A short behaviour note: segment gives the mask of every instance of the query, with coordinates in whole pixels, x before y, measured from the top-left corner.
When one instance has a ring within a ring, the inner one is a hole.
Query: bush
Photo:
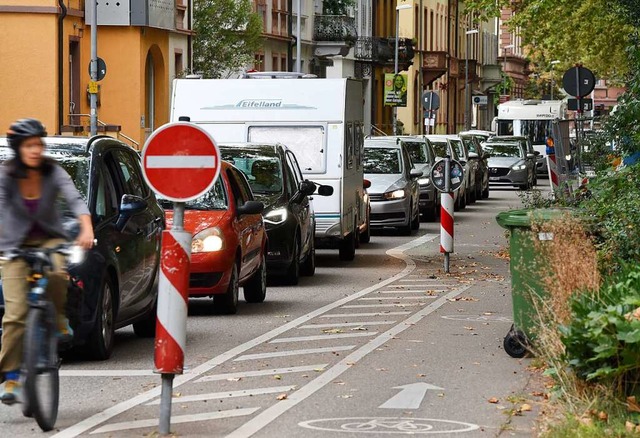
[[[640,375],[640,293],[640,267],[633,265],[627,265],[621,272],[610,280],[598,291],[589,291],[579,294],[574,294],[571,299],[571,318],[568,324],[560,327],[561,339],[565,347],[566,361],[579,377],[585,380],[606,384],[610,384],[622,394],[629,395],[635,391]]]

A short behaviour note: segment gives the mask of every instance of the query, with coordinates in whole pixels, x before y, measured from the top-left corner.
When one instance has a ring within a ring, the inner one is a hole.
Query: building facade
[[[0,18],[4,31],[0,37],[0,46],[3,104],[0,108],[0,125],[8,126],[13,120],[23,117],[34,117],[43,121],[51,134],[88,134],[90,116],[89,86],[90,82],[89,69],[92,48],[91,27],[94,21],[90,10],[84,8],[91,3],[80,0],[0,0]],[[98,131],[118,136],[138,149],[152,130],[168,121],[171,80],[189,68],[191,61],[191,27],[190,0],[146,0],[142,2],[120,0],[116,2],[99,2],[97,8],[97,55],[106,64],[106,74],[98,83]]]

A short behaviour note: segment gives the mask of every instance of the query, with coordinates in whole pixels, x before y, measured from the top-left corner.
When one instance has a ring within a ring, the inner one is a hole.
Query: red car
[[[266,294],[266,261],[267,237],[261,213],[264,207],[262,203],[254,200],[252,192],[243,174],[231,164],[223,161],[219,177],[210,191],[196,199],[185,203],[184,228],[193,234],[189,288],[189,295],[193,297],[213,296],[215,310],[221,313],[230,314],[236,313],[240,285],[244,290],[244,297],[247,302],[255,303],[264,301]],[[166,211],[167,227],[171,227],[173,218],[172,203],[166,200],[159,199]]]

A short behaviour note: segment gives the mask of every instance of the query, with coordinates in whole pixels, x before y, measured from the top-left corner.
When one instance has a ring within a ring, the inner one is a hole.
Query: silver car
[[[393,227],[398,228],[404,235],[410,235],[413,230],[417,230],[420,224],[419,209],[419,186],[417,179],[422,176],[422,172],[414,168],[406,146],[392,138],[372,138],[364,140],[364,178],[370,181],[371,185],[368,191],[371,207],[371,214],[370,223],[372,228]]]
[[[491,185],[507,185],[516,186],[524,190],[534,187],[535,177],[536,155],[532,153],[527,153],[519,144],[512,142],[488,142],[483,144],[483,148],[490,156],[488,160],[489,172],[489,181]]]

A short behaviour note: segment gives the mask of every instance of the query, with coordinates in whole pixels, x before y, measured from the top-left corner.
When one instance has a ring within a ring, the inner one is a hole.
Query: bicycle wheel
[[[24,354],[25,382],[24,388],[29,410],[43,431],[48,431],[53,429],[57,418],[59,401],[59,360],[57,347],[58,341],[56,334],[55,311],[51,302],[44,308],[31,308],[28,315],[26,326]]]

